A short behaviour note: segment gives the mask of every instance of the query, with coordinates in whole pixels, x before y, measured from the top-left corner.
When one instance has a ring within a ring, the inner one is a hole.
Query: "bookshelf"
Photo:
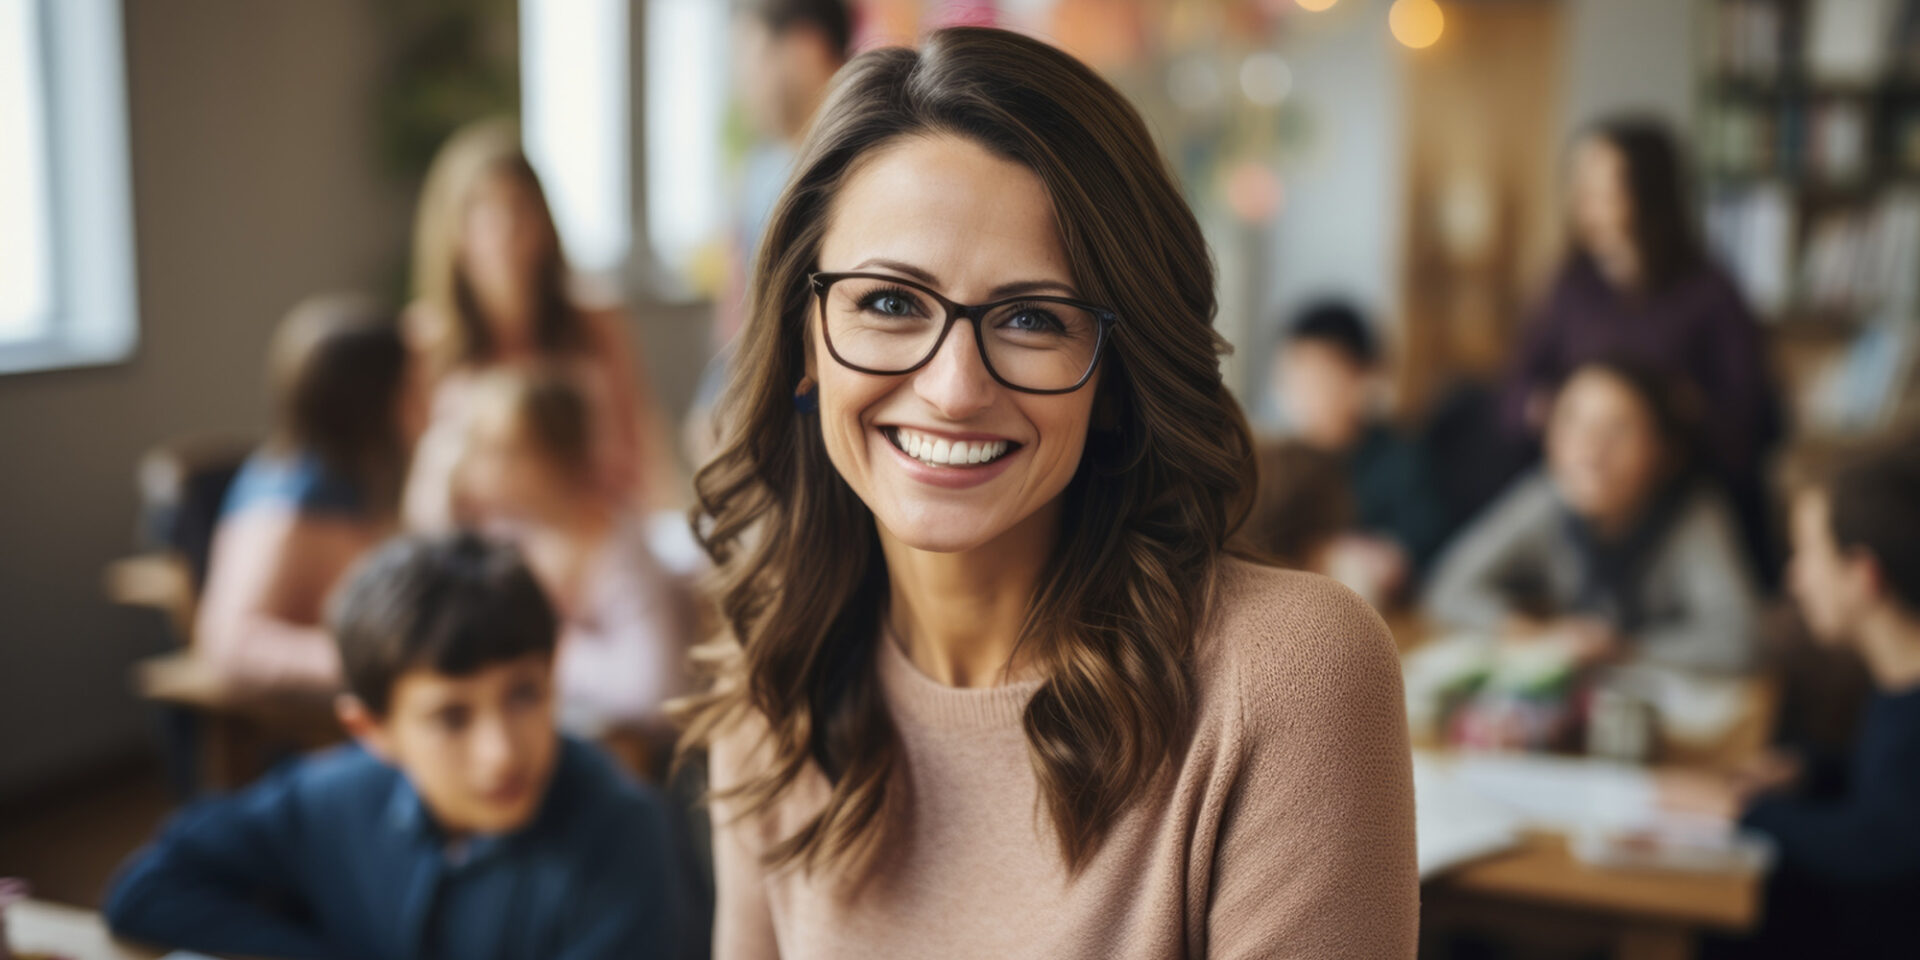
[[[1700,80],[1695,142],[1710,242],[1774,332],[1790,387],[1798,394],[1845,393],[1838,382],[1861,349],[1912,351],[1920,312],[1920,0],[1699,0]],[[1903,373],[1887,385],[1888,397],[1854,396],[1851,414],[1837,419],[1864,427],[1869,408],[1891,408],[1906,379]]]

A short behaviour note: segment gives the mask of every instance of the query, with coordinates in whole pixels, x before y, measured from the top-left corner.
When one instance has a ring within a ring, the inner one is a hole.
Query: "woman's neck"
[[[1636,296],[1642,291],[1644,274],[1638,252],[1630,248],[1595,250],[1591,254],[1596,269],[1609,285],[1624,296]]]
[[[987,545],[959,553],[938,553],[914,549],[882,531],[881,540],[890,583],[889,627],[908,658],[926,675],[950,687],[983,687],[999,685],[1026,673],[1029,665],[1017,647],[1032,599],[1058,538],[1059,509],[1057,504],[1048,506]]]
[[[473,294],[480,320],[490,339],[493,353],[498,359],[512,359],[532,352],[534,341],[533,331],[537,320],[537,298],[532,288],[518,284],[501,282],[492,284],[474,284]]]

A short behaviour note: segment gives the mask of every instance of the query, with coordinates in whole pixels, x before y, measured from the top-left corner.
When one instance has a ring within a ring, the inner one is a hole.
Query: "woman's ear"
[[[807,319],[803,326],[803,368],[805,380],[809,383],[817,383],[818,378],[816,350],[814,344],[814,314],[810,311]]]

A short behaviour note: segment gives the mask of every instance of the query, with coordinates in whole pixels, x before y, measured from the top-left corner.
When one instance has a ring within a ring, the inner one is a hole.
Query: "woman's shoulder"
[[[263,449],[254,453],[244,462],[229,488],[223,508],[223,517],[263,508],[283,508],[299,514],[356,519],[365,514],[368,508],[365,495],[351,479],[332,470],[315,454],[300,451],[282,452]]]
[[[630,315],[619,304],[605,303],[588,303],[577,306],[579,321],[589,347],[596,351],[628,348],[631,340],[629,333],[631,321]]]
[[[1377,612],[1357,594],[1329,577],[1229,558],[1222,562],[1197,648],[1201,697],[1212,701],[1232,700],[1243,719],[1255,726],[1287,723],[1289,718],[1351,712],[1386,697],[1397,702],[1400,695],[1399,661],[1393,638]]]

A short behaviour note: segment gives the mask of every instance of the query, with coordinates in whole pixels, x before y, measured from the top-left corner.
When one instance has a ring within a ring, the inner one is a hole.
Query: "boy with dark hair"
[[[1446,534],[1446,516],[1421,454],[1377,414],[1377,400],[1383,389],[1384,365],[1374,336],[1358,309],[1340,300],[1326,300],[1309,305],[1293,320],[1275,354],[1273,372],[1279,409],[1290,436],[1340,459],[1355,504],[1354,533],[1334,548],[1335,566],[1379,568],[1377,587],[1360,592],[1381,599],[1404,591],[1433,558]]]
[[[469,534],[401,538],[382,548],[351,577],[331,610],[348,690],[338,701],[339,720],[357,742],[298,762],[249,789],[187,809],[122,870],[104,910],[112,930],[127,937],[199,951],[294,958],[492,957],[546,960],[678,955],[683,897],[673,878],[671,845],[664,806],[587,744],[560,737],[554,727],[551,670],[558,621],[550,603],[514,550]]]
[[[1920,928],[1910,914],[1920,899],[1920,445],[1910,442],[1856,456],[1793,494],[1789,585],[1816,640],[1846,647],[1862,656],[1876,689],[1863,718],[1851,756],[1839,770],[1815,778],[1804,764],[1779,755],[1736,778],[1669,777],[1662,786],[1670,806],[1731,817],[1776,841],[1780,861],[1768,895],[1768,918],[1751,956],[1913,957],[1920,952]],[[1839,781],[1830,796],[1813,796],[1800,789],[1817,781]]]

